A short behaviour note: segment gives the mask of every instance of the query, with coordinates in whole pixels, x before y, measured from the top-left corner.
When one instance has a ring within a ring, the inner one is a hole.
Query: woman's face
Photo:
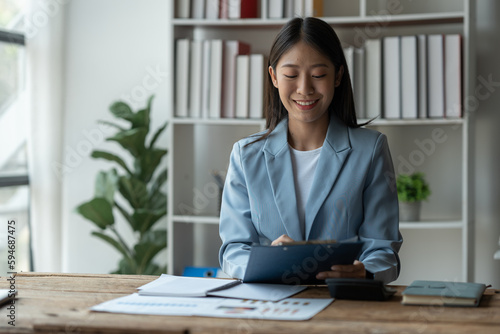
[[[323,122],[328,120],[328,108],[332,101],[335,89],[340,83],[343,71],[342,67],[336,74],[336,70],[332,62],[326,57],[313,48],[302,41],[301,41],[285,52],[281,57],[277,64],[275,72],[270,66],[269,70],[274,86],[278,89],[280,98],[289,115],[289,122],[295,122],[295,121],[308,123],[315,122]]]

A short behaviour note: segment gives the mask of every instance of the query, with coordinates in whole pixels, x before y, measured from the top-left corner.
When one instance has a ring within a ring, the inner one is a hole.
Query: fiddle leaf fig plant
[[[118,264],[118,268],[111,273],[124,274],[144,274],[157,275],[166,272],[166,266],[160,266],[153,262],[155,256],[167,246],[167,233],[165,229],[155,228],[155,224],[167,213],[166,206],[167,198],[162,188],[167,179],[167,168],[157,171],[163,157],[167,154],[166,150],[155,146],[157,140],[166,127],[166,123],[155,131],[148,144],[146,139],[150,131],[150,115],[153,96],[148,99],[146,108],[135,112],[125,103],[120,101],[113,103],[110,107],[110,112],[117,118],[127,121],[131,125],[126,128],[112,122],[100,121],[115,128],[117,132],[105,140],[116,142],[133,157],[132,165],[127,164],[123,158],[113,153],[98,150],[94,150],[91,155],[93,158],[106,160],[113,163],[117,167],[106,171],[101,171],[96,175],[94,198],[78,206],[75,210],[88,220],[95,224],[98,229],[91,234],[105,241],[121,253],[122,257]],[[123,217],[130,227],[136,239],[133,245],[127,243],[116,226],[115,214],[119,214]]]

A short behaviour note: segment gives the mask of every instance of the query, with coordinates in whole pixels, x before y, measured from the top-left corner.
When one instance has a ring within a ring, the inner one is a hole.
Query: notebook
[[[474,283],[436,281],[416,280],[411,283],[403,292],[402,304],[407,305],[423,305],[446,306],[478,306],[482,296],[486,288],[486,284]]]

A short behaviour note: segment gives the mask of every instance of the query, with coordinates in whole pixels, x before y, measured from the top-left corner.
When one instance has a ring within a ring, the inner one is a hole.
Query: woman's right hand
[[[293,242],[295,241],[288,236],[289,235],[284,234],[282,235],[276,239],[271,243],[271,246],[277,246],[282,244],[283,243],[288,243]]]

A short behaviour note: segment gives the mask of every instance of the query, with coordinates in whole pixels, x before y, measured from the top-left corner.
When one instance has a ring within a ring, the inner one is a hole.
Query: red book
[[[228,0],[229,8],[229,19],[252,18],[256,18],[259,16],[257,15],[258,9],[258,4],[257,0]]]

